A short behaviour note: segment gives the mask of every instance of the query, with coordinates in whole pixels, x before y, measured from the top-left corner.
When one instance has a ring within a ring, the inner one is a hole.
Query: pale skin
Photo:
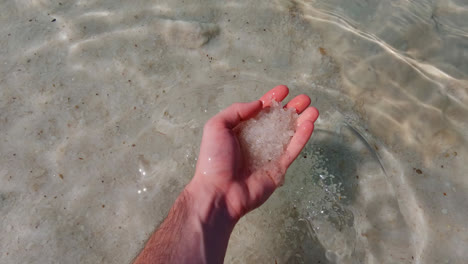
[[[263,204],[282,183],[286,171],[299,154],[311,136],[314,128],[314,123],[318,116],[317,108],[310,107],[310,98],[305,95],[300,95],[292,99],[285,107],[294,108],[299,115],[295,133],[283,154],[276,160],[255,171],[249,171],[245,166],[237,138],[233,130],[239,123],[255,116],[261,109],[270,105],[272,100],[281,101],[288,95],[289,91],[286,86],[280,85],[269,91],[259,100],[248,103],[235,103],[210,119],[205,125],[195,175],[176,200],[167,217],[148,241],[143,250],[136,259],[134,264],[152,263],[223,263],[230,235],[235,225],[241,217]]]

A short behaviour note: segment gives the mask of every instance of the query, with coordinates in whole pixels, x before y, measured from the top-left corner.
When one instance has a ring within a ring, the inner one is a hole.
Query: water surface
[[[85,0],[65,2],[39,0],[0,1],[0,193],[0,263],[130,263],[156,226],[163,220],[175,198],[192,176],[204,122],[221,109],[236,101],[247,101],[257,98],[277,84],[288,84],[292,96],[306,92],[321,112],[313,138],[288,173],[285,184],[266,204],[243,219],[233,232],[225,263],[419,263],[465,263],[468,237],[466,218],[468,180],[463,173],[467,171],[468,107],[468,19],[468,5],[462,1],[395,1],[359,0],[236,2],[204,1],[101,1]]]

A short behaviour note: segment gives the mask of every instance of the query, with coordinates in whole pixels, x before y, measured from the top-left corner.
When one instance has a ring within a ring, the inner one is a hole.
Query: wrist
[[[203,189],[204,185],[198,185],[192,181],[185,188],[183,192],[184,198],[188,203],[190,221],[197,230],[201,230],[202,242],[202,246],[201,250],[205,253],[205,258],[206,263],[223,263],[231,233],[237,221],[229,215],[224,197],[215,193]]]
[[[197,219],[201,223],[206,226],[216,225],[217,226],[223,226],[231,231],[239,219],[233,218],[229,213],[226,202],[225,196],[214,191],[207,189],[205,185],[192,180],[184,189],[183,194],[189,203],[190,212],[191,216]]]

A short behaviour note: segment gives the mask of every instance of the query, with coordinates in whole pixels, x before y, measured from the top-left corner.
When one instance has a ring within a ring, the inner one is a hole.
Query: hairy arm
[[[232,218],[227,212],[226,205],[224,197],[217,195],[206,195],[198,190],[199,188],[193,184],[189,184],[179,196],[170,211],[167,217],[157,230],[151,237],[143,250],[133,264],[154,263],[222,263],[225,255],[230,235],[237,220]]]
[[[223,263],[230,235],[237,221],[245,214],[263,204],[281,183],[287,169],[298,155],[311,136],[318,113],[317,109],[309,107],[310,99],[307,95],[296,96],[285,107],[294,108],[300,115],[297,121],[296,131],[289,144],[280,158],[255,171],[251,171],[244,166],[244,158],[237,138],[233,130],[239,123],[253,117],[263,108],[268,106],[272,100],[281,101],[287,96],[288,90],[287,86],[280,85],[271,90],[258,101],[234,104],[220,112],[205,124],[199,156],[194,177],[179,196],[166,219],[152,236],[136,260],[134,264],[151,263]]]

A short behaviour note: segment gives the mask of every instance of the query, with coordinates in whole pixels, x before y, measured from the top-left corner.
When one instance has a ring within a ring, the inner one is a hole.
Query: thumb
[[[241,122],[249,119],[255,116],[262,108],[262,102],[259,100],[247,103],[237,103],[233,104],[219,113],[213,117],[213,121],[217,123],[221,123],[227,128],[231,129],[238,125]]]

